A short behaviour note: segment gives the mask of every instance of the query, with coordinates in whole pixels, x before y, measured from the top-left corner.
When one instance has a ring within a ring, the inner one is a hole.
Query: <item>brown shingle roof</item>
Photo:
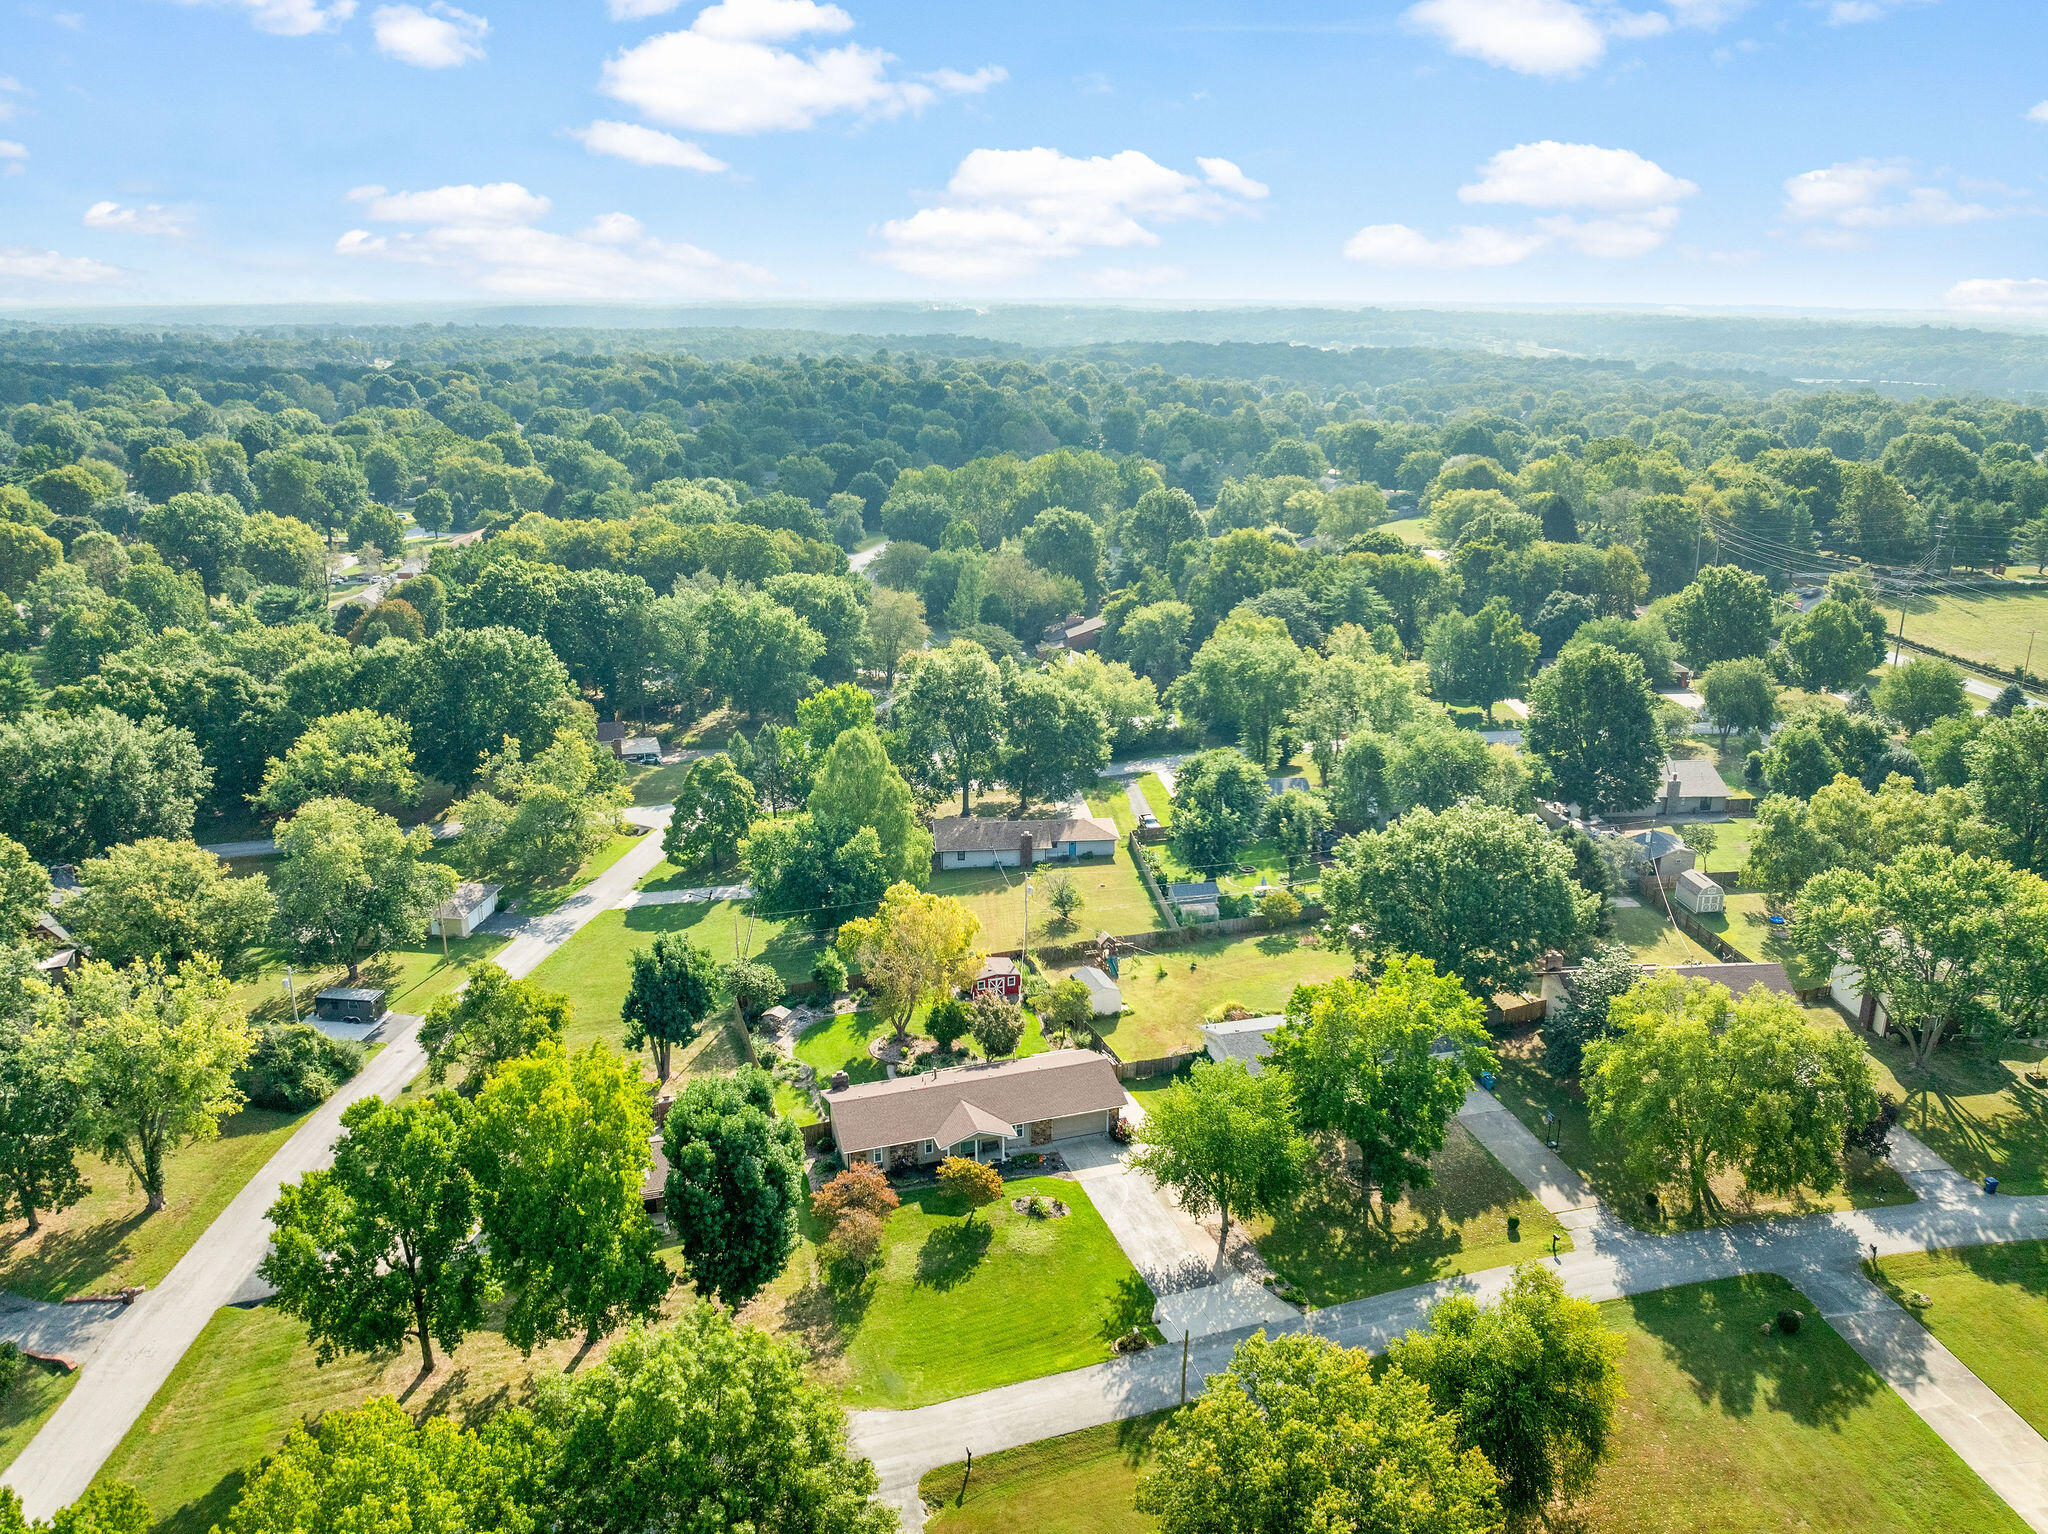
[[[934,1140],[945,1145],[966,1137],[964,1133],[948,1135],[955,1125],[972,1122],[1020,1127],[1033,1122],[1122,1107],[1125,1095],[1112,1061],[1093,1050],[1065,1049],[996,1064],[980,1064],[847,1088],[824,1096],[835,1138],[842,1155]]]
[[[1036,851],[1070,841],[1115,843],[1117,833],[1113,823],[1097,817],[1029,820],[994,819],[985,817],[948,817],[935,820],[932,826],[935,849],[938,853],[1016,851],[1025,833],[1031,835]]]

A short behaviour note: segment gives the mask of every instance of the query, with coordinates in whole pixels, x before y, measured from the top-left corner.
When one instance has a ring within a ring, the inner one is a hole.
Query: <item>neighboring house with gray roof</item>
[[[1629,813],[1635,816],[1726,813],[1731,791],[1711,759],[1696,757],[1673,757],[1666,760],[1658,797],[1649,804]]]
[[[862,1085],[837,1085],[822,1096],[835,1142],[845,1162],[869,1162],[893,1170],[926,1166],[951,1156],[998,1162],[1021,1150],[1043,1148],[1066,1140],[1109,1133],[1127,1100],[1113,1061],[1094,1050],[1065,1049],[998,1063],[979,1063]]]
[[[1114,823],[1101,817],[1061,817],[1036,821],[970,817],[943,817],[932,822],[935,870],[973,867],[1031,867],[1037,862],[1113,856],[1118,838]]]
[[[1201,1024],[1200,1028],[1209,1058],[1220,1063],[1232,1059],[1243,1061],[1251,1075],[1261,1074],[1263,1060],[1268,1052],[1271,1035],[1287,1021],[1281,1014]]]

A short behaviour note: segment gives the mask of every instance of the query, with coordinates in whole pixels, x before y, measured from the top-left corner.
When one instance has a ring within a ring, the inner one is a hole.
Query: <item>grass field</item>
[[[1719,962],[1700,945],[1690,940],[1655,906],[1646,903],[1632,908],[1617,908],[1612,912],[1614,928],[1613,939],[1626,945],[1640,965],[1661,965],[1712,963]]]
[[[1752,962],[1782,962],[1795,988],[1827,984],[1827,973],[1817,972],[1798,955],[1791,943],[1787,927],[1774,927],[1769,922],[1774,908],[1765,895],[1752,891],[1728,891],[1725,898],[1725,912],[1698,917],[1701,926],[1719,936]]]
[[[0,1400],[0,1471],[10,1465],[70,1392],[79,1374],[24,1360],[17,1381]]]
[[[1433,541],[1425,530],[1425,518],[1420,516],[1380,524],[1379,530],[1389,533],[1420,548],[1431,546]]]
[[[1495,1043],[1499,1064],[1494,1096],[1539,1137],[1556,1136],[1559,1156],[1582,1175],[1596,1194],[1620,1217],[1649,1230],[1668,1229],[1687,1224],[1680,1189],[1665,1189],[1662,1220],[1649,1218],[1645,1206],[1646,1190],[1627,1174],[1618,1156],[1592,1139],[1586,1103],[1575,1084],[1560,1083],[1543,1069],[1541,1044],[1537,1035],[1525,1034]],[[1751,1199],[1742,1192],[1739,1178],[1731,1175],[1715,1180],[1714,1188],[1732,1221],[1913,1202],[1913,1194],[1888,1163],[1871,1163],[1852,1155],[1846,1185],[1827,1195],[1803,1195],[1787,1200]],[[1842,1026],[1831,1010],[1814,1008],[1808,1014],[1822,1026]],[[1557,1115],[1553,1126],[1544,1125],[1545,1110]]]
[[[1177,856],[1171,843],[1162,843],[1154,849],[1162,865],[1161,883],[1196,882],[1214,878],[1224,894],[1250,893],[1262,885],[1288,886],[1291,877],[1285,858],[1275,842],[1261,838],[1241,850],[1232,864],[1219,868],[1198,869],[1186,864]],[[1294,888],[1307,899],[1312,893],[1318,869],[1306,868],[1302,883]]]
[[[2048,1194],[2048,1093],[2024,1081],[2024,1072],[2040,1067],[2045,1052],[2017,1042],[1985,1047],[1965,1040],[1941,1046],[1924,1074],[1911,1071],[1909,1050],[1901,1044],[1861,1034],[1879,1077],[1880,1089],[1903,1098],[1902,1125],[1973,1181],[1995,1174],[2004,1193]]]
[[[0,1228],[0,1286],[31,1298],[53,1301],[69,1296],[158,1283],[242,1187],[286,1141],[304,1117],[248,1107],[222,1121],[217,1139],[186,1145],[165,1158],[166,1209],[150,1215],[126,1168],[86,1156],[79,1163],[92,1191],[67,1210],[44,1215],[41,1230],[32,1237],[18,1220]]]
[[[1782,1279],[1762,1276],[1720,1281],[1604,1303],[1602,1317],[1626,1339],[1621,1403],[1609,1457],[1591,1494],[1553,1527],[1585,1534],[1866,1534],[1873,1530],[1969,1529],[1974,1534],[2017,1534],[2026,1527]],[[1157,1526],[1130,1507],[1138,1477],[1152,1467],[1151,1444],[1161,1417],[1109,1425],[977,1459],[970,1481],[959,1463],[931,1471],[921,1483],[927,1501],[942,1510],[927,1526],[934,1534],[1146,1534]],[[1760,1333],[1759,1326],[1789,1304],[1809,1312],[1798,1334]]]
[[[1749,848],[1757,823],[1752,817],[1710,824],[1716,845],[1697,862],[1702,871],[1739,873],[1747,859]],[[1691,838],[1701,828],[1696,823],[1657,821],[1651,823],[1658,828],[1673,831],[1691,844]]]
[[[673,802],[684,778],[695,763],[691,761],[660,765],[625,764],[623,770],[625,783],[632,795],[632,804],[642,807],[665,805]]]
[[[289,1429],[323,1412],[351,1407],[379,1394],[393,1394],[417,1417],[444,1413],[474,1425],[486,1411],[526,1399],[533,1378],[562,1371],[575,1360],[582,1339],[542,1346],[528,1360],[493,1330],[474,1332],[450,1358],[437,1349],[436,1373],[420,1381],[417,1347],[370,1355],[345,1355],[322,1367],[308,1344],[304,1325],[269,1306],[219,1309],[103,1467],[100,1479],[128,1481],[140,1491],[158,1520],[154,1534],[208,1534],[231,1506],[247,1470],[275,1449]],[[602,1357],[607,1343],[601,1342],[581,1361],[584,1366]],[[678,1289],[670,1303],[680,1303],[686,1291]]]
[[[1987,579],[1988,590],[1975,591],[1969,596],[1921,597],[1907,602],[1904,624],[1905,636],[1966,659],[2014,670],[2026,662],[2031,640],[2036,674],[2048,653],[2048,644],[2033,639],[2037,632],[2048,631],[2048,588],[2036,585],[1997,589],[2001,583]]]
[[[851,1407],[910,1408],[1109,1359],[1111,1342],[1137,1325],[1149,1325],[1154,1299],[1078,1183],[1063,1178],[1007,1181],[1002,1198],[965,1221],[966,1207],[936,1188],[909,1191],[886,1223],[882,1259],[857,1289],[833,1285],[823,1272],[817,1248],[807,1240],[770,1292],[744,1318],[769,1324],[807,1350],[817,1374]],[[1036,1220],[1011,1208],[1010,1198],[1057,1198],[1071,1210],[1065,1218]],[[822,1234],[805,1215],[806,1236]]]
[[[1111,860],[1045,865],[1030,872],[1033,883],[1030,917],[1032,942],[1068,941],[1104,930],[1119,935],[1151,931],[1164,924],[1125,847],[1119,846]],[[975,946],[992,952],[1023,947],[1025,873],[1016,868],[942,870],[929,877],[929,892],[963,901],[982,924]],[[1072,879],[1083,898],[1070,927],[1057,925],[1045,893],[1046,880],[1061,872]]]
[[[1452,1122],[1442,1151],[1430,1161],[1434,1185],[1408,1193],[1387,1216],[1365,1198],[1355,1181],[1339,1172],[1327,1158],[1316,1165],[1302,1202],[1276,1220],[1261,1220],[1249,1226],[1261,1254],[1300,1299],[1321,1307],[1549,1253],[1551,1235],[1563,1229],[1461,1125]],[[1520,1217],[1519,1240],[1509,1237],[1508,1217]],[[1560,1251],[1571,1248],[1569,1236],[1562,1236]]]
[[[1122,1060],[1152,1059],[1200,1047],[1199,1022],[1235,1001],[1257,1015],[1281,1012],[1296,984],[1319,982],[1350,973],[1353,963],[1347,952],[1303,945],[1301,929],[1212,939],[1155,954],[1133,954],[1122,962],[1119,983],[1128,1012],[1119,1018],[1101,1020],[1103,1036]]]
[[[2035,1429],[2048,1435],[2048,1373],[2040,1365],[2048,1353],[2048,1242],[2030,1241],[1902,1255],[1885,1259],[1877,1265],[1880,1281],[1896,1301],[1911,1311],[1947,1347]]]
[[[1139,787],[1153,815],[1164,828],[1172,825],[1172,795],[1157,773],[1145,773],[1138,780]]]
[[[812,1027],[801,1036],[794,1047],[797,1059],[816,1070],[823,1090],[835,1072],[844,1068],[854,1084],[885,1079],[885,1068],[868,1053],[868,1043],[891,1030],[887,1022],[872,1010],[844,1014]],[[1049,1047],[1035,1013],[1025,1010],[1025,1028],[1013,1059],[1045,1051]],[[963,1039],[959,1046],[975,1056],[981,1053],[971,1040]],[[911,1026],[914,1033],[923,1019],[920,1012]]]

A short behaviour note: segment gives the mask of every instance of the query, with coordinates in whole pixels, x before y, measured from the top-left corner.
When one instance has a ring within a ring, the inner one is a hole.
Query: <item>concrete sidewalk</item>
[[[1599,1210],[1598,1200],[1578,1173],[1551,1151],[1488,1091],[1474,1085],[1456,1117],[1511,1175],[1523,1184],[1547,1211],[1569,1225],[1564,1217]]]

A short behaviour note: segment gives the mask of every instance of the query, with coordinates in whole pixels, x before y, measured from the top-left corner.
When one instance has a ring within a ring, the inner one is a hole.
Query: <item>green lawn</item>
[[[1242,849],[1232,864],[1222,868],[1198,869],[1183,862],[1175,853],[1172,842],[1163,843],[1152,849],[1160,860],[1164,872],[1160,875],[1162,885],[1174,882],[1199,882],[1213,877],[1223,893],[1250,893],[1261,885],[1289,885],[1291,877],[1285,858],[1275,842],[1261,839]],[[1310,868],[1296,891],[1306,896],[1311,894],[1318,870]]]
[[[1347,952],[1302,944],[1305,928],[1205,940],[1153,954],[1130,954],[1121,962],[1119,983],[1128,1012],[1119,1018],[1101,1020],[1104,1037],[1122,1060],[1152,1059],[1200,1047],[1199,1022],[1235,1002],[1257,1015],[1282,1012],[1295,986],[1349,974],[1353,963]]]
[[[684,778],[695,762],[690,761],[661,765],[624,764],[624,782],[631,792],[633,805],[643,807],[665,805],[673,802]]]
[[[1715,841],[1714,849],[1698,860],[1698,866],[1704,871],[1712,873],[1739,873],[1745,864],[1757,823],[1752,817],[1709,824]],[[1665,821],[1652,822],[1657,828],[1671,831],[1687,840],[1701,828],[1697,824]]]
[[[1608,1458],[1590,1495],[1552,1527],[1587,1534],[1868,1534],[1872,1531],[1969,1530],[1973,1534],[2019,1534],[2026,1526],[1781,1278],[1760,1276],[1691,1286],[1605,1303],[1599,1309],[1627,1343],[1621,1367],[1625,1389]],[[977,1459],[971,1481],[957,1462],[928,1473],[920,1489],[942,1512],[926,1526],[936,1534],[1145,1534],[1157,1526],[1130,1507],[1138,1477],[1152,1467],[1151,1442],[1161,1417],[1112,1424]],[[1792,1337],[1759,1328],[1786,1305],[1806,1311],[1806,1324]]]
[[[1751,962],[1781,962],[1793,984],[1802,988],[1827,984],[1828,974],[1816,971],[1795,952],[1789,938],[1789,927],[1773,927],[1769,921],[1774,906],[1762,893],[1751,891],[1730,891],[1726,893],[1724,913],[1697,917],[1701,926],[1719,936]]]
[[[1559,1233],[1561,1251],[1572,1244],[1556,1221],[1459,1123],[1451,1123],[1443,1150],[1430,1161],[1434,1185],[1408,1193],[1387,1216],[1327,1159],[1316,1164],[1302,1202],[1277,1219],[1249,1225],[1261,1255],[1300,1299],[1321,1307],[1549,1253],[1551,1236]],[[1508,1217],[1520,1216],[1519,1239],[1509,1237]]]
[[[1097,1363],[1110,1357],[1113,1339],[1150,1320],[1155,1297],[1127,1260],[1080,1184],[1059,1177],[1006,1182],[1004,1197],[965,1222],[965,1207],[935,1188],[908,1191],[885,1227],[884,1252],[876,1270],[857,1288],[836,1287],[823,1275],[816,1247],[807,1242],[748,1319],[764,1320],[806,1349],[817,1373],[852,1408],[908,1408]],[[1036,1195],[1062,1201],[1071,1211],[1065,1218],[1038,1220],[1013,1210],[1008,1200]],[[821,1234],[806,1215],[806,1235]]]
[[[1877,1264],[1884,1288],[2036,1430],[2048,1435],[2048,1373],[2041,1365],[2048,1352],[2048,1242],[2032,1241],[1895,1256]]]
[[[1902,1044],[1860,1034],[1879,1074],[1881,1089],[1903,1098],[1902,1124],[1963,1174],[1977,1181],[1991,1174],[2000,1178],[2002,1191],[2017,1194],[2048,1194],[2048,1092],[2025,1081],[2025,1071],[2041,1068],[2044,1052],[2015,1041],[1991,1047],[1964,1041],[1942,1045],[1924,1074],[1911,1070],[1909,1050]]]
[[[0,1227],[0,1286],[35,1299],[54,1301],[70,1296],[159,1283],[218,1214],[291,1135],[304,1117],[248,1107],[222,1121],[218,1138],[181,1147],[165,1158],[166,1209],[150,1215],[126,1168],[86,1156],[80,1163],[92,1191],[67,1210],[43,1216],[42,1229],[31,1237],[19,1220]]]
[[[1138,779],[1139,786],[1154,816],[1164,828],[1172,825],[1172,810],[1171,795],[1157,773],[1145,773]]]
[[[1098,785],[1087,793],[1085,797],[1090,813],[1109,820],[1116,826],[1120,840],[1136,826],[1136,817],[1122,782],[1098,780]]]
[[[1633,908],[1617,908],[1612,913],[1614,929],[1613,940],[1626,944],[1639,964],[1662,966],[1719,962],[1714,956],[1682,933],[1658,908],[1647,903]]]
[[[1034,943],[1063,942],[1090,937],[1099,930],[1121,935],[1158,930],[1164,923],[1127,852],[1120,844],[1112,859],[1045,865],[1032,870],[1031,939]],[[988,951],[1016,950],[1024,945],[1024,873],[1016,868],[944,869],[931,875],[927,887],[931,893],[961,900],[982,923],[975,946]],[[1058,873],[1072,878],[1083,899],[1070,926],[1057,926],[1045,893],[1047,880]]]
[[[872,1010],[844,1014],[813,1026],[798,1039],[794,1051],[797,1058],[817,1071],[821,1089],[828,1086],[833,1073],[844,1068],[854,1084],[885,1079],[885,1068],[868,1053],[867,1046],[873,1039],[890,1031],[887,1023]],[[1035,1013],[1026,1008],[1024,1031],[1013,1057],[1019,1058],[1045,1051],[1049,1047]],[[977,1057],[982,1052],[971,1040],[962,1040],[959,1046]],[[922,1022],[922,1012],[913,1016],[913,1034]]]
[[[737,902],[692,902],[602,911],[534,971],[535,982],[568,995],[576,1012],[568,1038],[572,1048],[597,1037],[611,1038],[619,1028],[619,1009],[629,982],[632,954],[665,932],[682,932],[722,963],[731,960],[743,947],[750,957],[774,967],[786,981],[807,980],[820,945],[803,926],[751,920]]]
[[[1686,1223],[1681,1190],[1665,1189],[1662,1220],[1649,1219],[1644,1203],[1646,1190],[1628,1175],[1615,1154],[1592,1139],[1586,1105],[1575,1083],[1559,1082],[1543,1069],[1539,1036],[1526,1034],[1497,1042],[1498,1070],[1494,1096],[1539,1137],[1556,1136],[1559,1154],[1621,1218],[1648,1229],[1669,1229]],[[1860,1156],[1851,1156],[1847,1185],[1828,1195],[1802,1195],[1788,1200],[1750,1199],[1743,1194],[1738,1177],[1724,1176],[1713,1185],[1733,1220],[1910,1203],[1915,1196],[1888,1163],[1870,1163]],[[1807,1015],[1822,1026],[1842,1026],[1830,1009],[1810,1008]],[[1545,1130],[1544,1111],[1556,1114],[1556,1122]]]
[[[1426,518],[1419,516],[1380,524],[1379,530],[1389,533],[1420,548],[1431,546],[1433,541],[1425,530]]]
[[[2026,660],[2033,631],[2048,630],[2048,589],[2039,585],[2015,586],[2008,591],[1979,589],[1965,595],[1913,598],[1906,603],[1904,636],[1978,662],[2015,670]],[[2032,659],[2037,675],[2042,670],[2044,647],[2036,642]],[[2000,583],[1986,576],[1986,585],[1996,588]]]
[[[79,1374],[24,1360],[17,1381],[0,1400],[0,1471],[10,1465],[70,1392]]]

